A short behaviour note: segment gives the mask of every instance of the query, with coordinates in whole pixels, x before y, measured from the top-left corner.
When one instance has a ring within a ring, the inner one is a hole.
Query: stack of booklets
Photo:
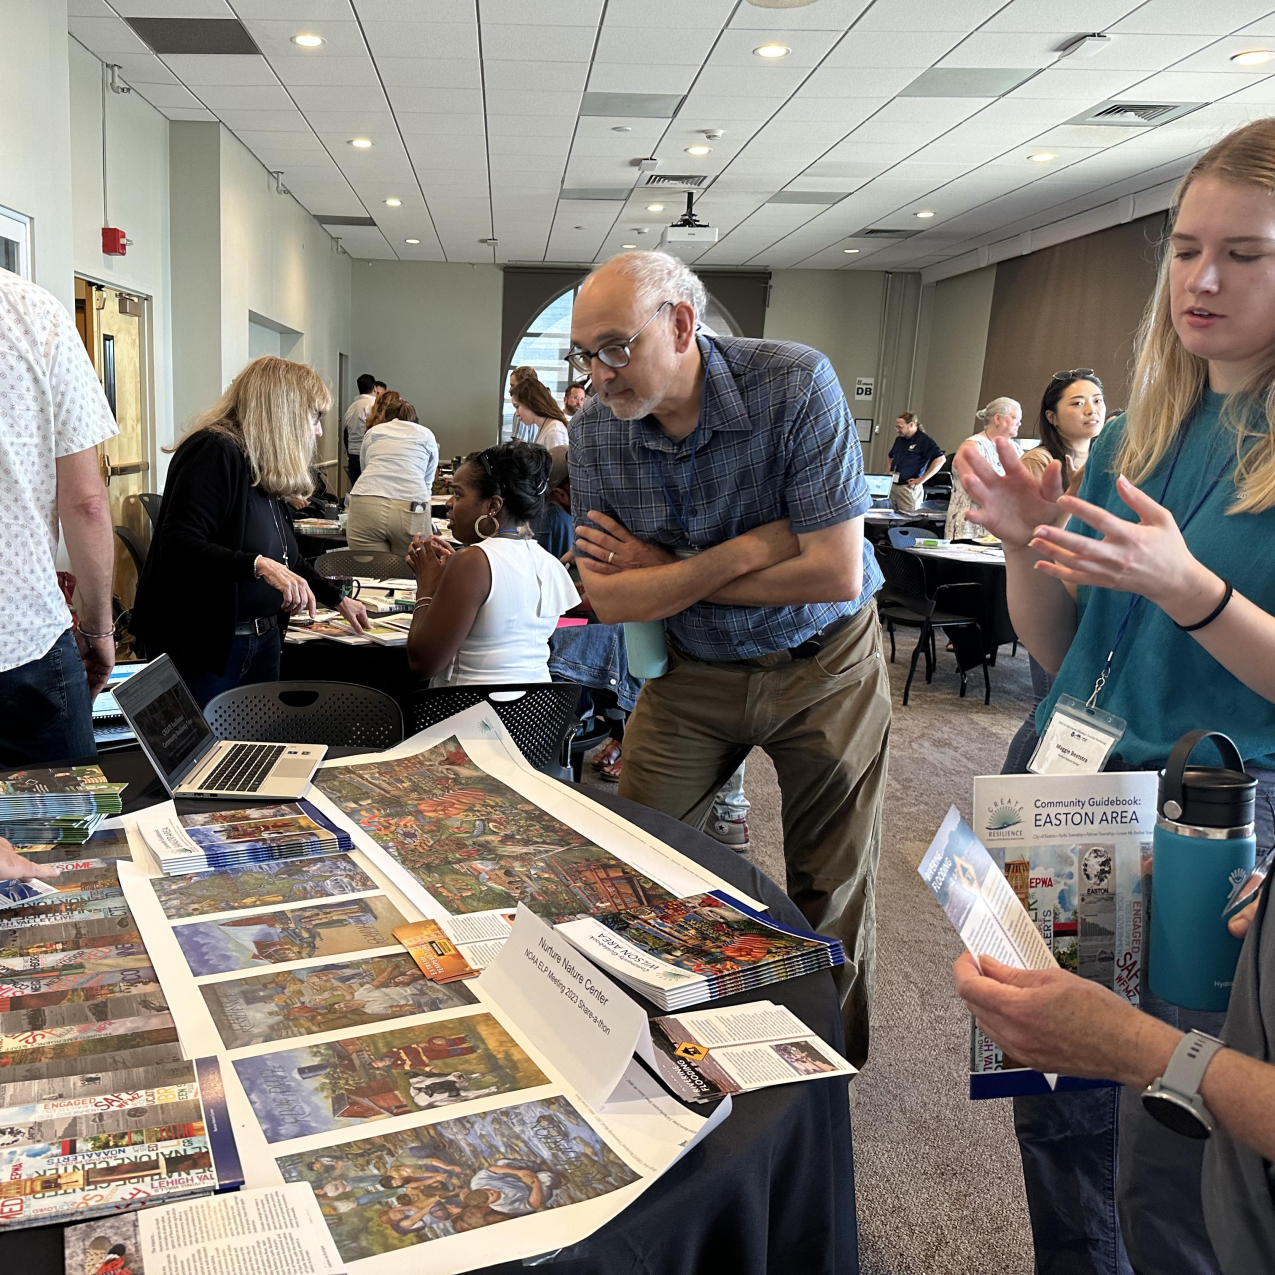
[[[845,964],[840,941],[789,927],[751,909],[725,892],[719,891],[561,923],[555,927],[585,955],[667,1012]]]
[[[97,765],[11,772],[0,783],[0,835],[16,846],[85,843],[107,815],[118,814],[122,809],[121,793],[126,785],[110,783]]]
[[[95,1217],[182,1197],[238,1188],[243,1178],[225,1107],[217,1059],[186,1060],[159,981],[118,882],[114,858],[102,857],[66,863],[53,893],[0,911],[0,1230]]]
[[[353,847],[349,833],[339,828],[307,801],[279,806],[181,816],[174,815],[162,822],[148,822],[139,826],[145,842],[166,875],[178,875],[234,868],[278,860],[346,853]]]

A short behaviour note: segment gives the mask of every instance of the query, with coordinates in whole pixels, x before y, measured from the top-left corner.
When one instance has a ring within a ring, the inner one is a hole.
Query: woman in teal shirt
[[[998,443],[1003,476],[974,449],[963,445],[954,465],[978,508],[970,516],[1001,538],[1006,550],[1008,600],[1017,633],[1056,682],[1036,713],[1036,731],[1043,731],[1062,693],[1087,701],[1098,685],[1097,705],[1127,722],[1108,767],[1159,769],[1180,734],[1205,726],[1234,737],[1267,802],[1275,788],[1275,391],[1275,119],[1241,128],[1211,149],[1187,174],[1176,196],[1169,245],[1143,329],[1127,414],[1110,423],[1093,449],[1078,497],[1065,497],[1057,461],[1035,479],[1008,445]],[[1199,1195],[1201,1148],[1160,1128],[1116,1089],[1015,1100],[1039,1275],[1117,1273],[1210,1275],[1220,1269],[1205,1230]],[[1011,751],[1009,769],[1022,768],[1037,733],[1027,728]],[[1183,1024],[1217,1034],[1221,1023],[1201,1017]],[[1169,1020],[1175,1012],[1146,998],[1144,1007]]]

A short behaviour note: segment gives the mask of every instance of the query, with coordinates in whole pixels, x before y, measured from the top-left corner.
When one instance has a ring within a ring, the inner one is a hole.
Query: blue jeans
[[[72,634],[68,628],[43,657],[0,673],[0,699],[5,711],[0,716],[0,766],[11,767],[96,756],[88,680]]]
[[[1037,1275],[1218,1275],[1219,1269],[1204,1223],[1200,1182],[1204,1144],[1175,1134],[1147,1115],[1136,1092],[1112,1087],[1014,1098],[1014,1116],[1034,1241]],[[1143,985],[1141,1009],[1184,1030],[1198,1029],[1218,1036],[1225,1015],[1182,1010],[1149,994]],[[1257,834],[1259,854],[1275,840],[1272,803],[1275,773],[1258,771]],[[1003,773],[1024,773],[1038,740],[1030,714],[1011,743]]]
[[[274,628],[261,635],[249,634],[235,635],[232,639],[229,658],[221,671],[183,669],[180,660],[175,661],[193,697],[201,709],[218,694],[245,684],[274,681],[279,679],[281,651],[281,634],[279,628]]]

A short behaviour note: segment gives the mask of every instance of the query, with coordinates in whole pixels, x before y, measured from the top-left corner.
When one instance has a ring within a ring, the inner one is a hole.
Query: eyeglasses
[[[1095,377],[1095,370],[1091,368],[1075,368],[1075,369],[1060,371],[1053,374],[1052,380],[1057,381],[1064,381],[1077,379],[1090,378]]]
[[[589,351],[579,347],[572,348],[565,357],[569,365],[576,371],[587,376],[592,372],[592,362],[595,358],[611,369],[619,369],[629,365],[631,357],[630,346],[664,309],[675,304],[671,301],[664,301],[656,310],[627,341],[608,344],[595,351]]]

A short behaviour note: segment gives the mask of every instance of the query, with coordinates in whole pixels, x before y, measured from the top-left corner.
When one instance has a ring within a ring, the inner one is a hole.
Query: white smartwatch
[[[1200,1140],[1207,1139],[1213,1130],[1213,1120],[1198,1091],[1207,1069],[1216,1053],[1226,1045],[1224,1041],[1202,1032],[1194,1030],[1186,1034],[1175,1049],[1163,1075],[1155,1079],[1141,1095],[1144,1108],[1158,1121],[1181,1135]]]

